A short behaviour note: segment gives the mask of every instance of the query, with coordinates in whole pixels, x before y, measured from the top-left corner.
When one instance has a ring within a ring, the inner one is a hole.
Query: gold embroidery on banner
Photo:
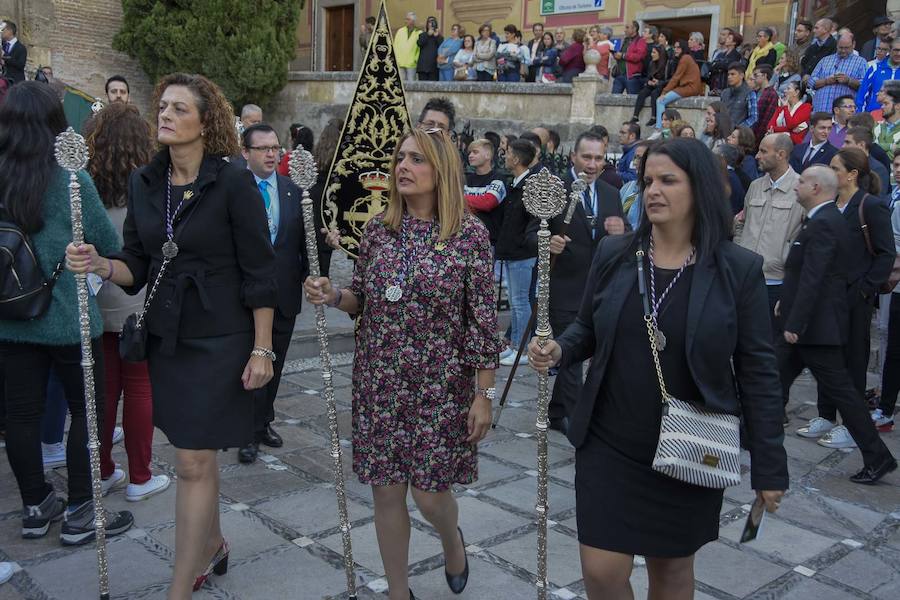
[[[401,79],[393,51],[391,33],[384,4],[382,3],[376,24],[328,177],[321,210],[323,222],[328,229],[337,228],[340,232],[340,247],[349,254],[356,257],[365,224],[374,216],[384,211],[387,206],[390,177],[390,161],[398,139],[410,125]]]

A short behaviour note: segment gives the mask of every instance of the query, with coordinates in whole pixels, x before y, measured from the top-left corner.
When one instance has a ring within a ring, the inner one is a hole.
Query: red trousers
[[[143,484],[151,478],[150,467],[152,438],[154,430],[152,415],[152,397],[147,362],[133,363],[122,360],[119,354],[117,333],[104,333],[103,340],[105,375],[105,416],[101,438],[101,474],[104,479],[111,476],[115,467],[111,456],[112,442],[118,407],[119,398],[124,395],[123,415],[124,443],[128,459],[129,481],[135,484]]]

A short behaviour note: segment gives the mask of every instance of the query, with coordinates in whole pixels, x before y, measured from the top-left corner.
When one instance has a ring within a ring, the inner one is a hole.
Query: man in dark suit
[[[784,341],[778,345],[778,358],[785,406],[788,401],[790,387],[804,367],[808,367],[816,380],[821,394],[830,397],[840,414],[844,425],[863,454],[864,468],[850,478],[854,483],[873,484],[897,467],[897,463],[880,437],[850,377],[843,349],[849,334],[849,315],[846,292],[851,258],[851,237],[844,219],[834,202],[837,191],[837,178],[827,166],[813,166],[803,172],[797,186],[797,200],[809,213],[788,254],[781,299],[776,309],[784,319]]]
[[[550,253],[556,256],[550,279],[549,317],[553,335],[558,336],[576,319],[596,246],[604,236],[623,234],[626,228],[622,206],[616,189],[598,178],[604,166],[607,147],[602,137],[593,131],[587,131],[578,136],[571,157],[573,165],[566,179],[567,195],[578,173],[585,173],[588,188],[578,202],[565,235],[560,235],[564,225],[565,212],[550,221]],[[549,409],[550,428],[565,432],[568,426],[568,416],[580,393],[583,379],[581,363],[561,368],[557,374]],[[535,250],[537,246],[537,225],[535,221],[529,231],[529,243]]]
[[[790,156],[790,165],[795,172],[801,173],[810,166],[817,164],[829,165],[831,160],[839,150],[828,141],[833,125],[832,115],[824,112],[816,112],[811,115],[810,122],[810,139],[802,144],[795,146]]]
[[[288,178],[276,173],[281,145],[274,129],[267,124],[259,123],[245,128],[242,139],[242,155],[255,179],[266,206],[270,236],[275,250],[278,293],[273,328],[273,350],[276,355],[273,378],[266,386],[254,392],[254,420],[255,442],[239,450],[239,460],[243,463],[253,463],[257,457],[260,443],[270,447],[282,447],[282,437],[272,428],[271,423],[274,419],[274,405],[287,352],[297,316],[301,307],[301,285],[309,272],[301,208],[301,190]]]
[[[0,39],[2,39],[2,44],[3,56],[2,61],[5,67],[5,78],[9,80],[11,84],[19,83],[25,80],[25,75],[24,71],[27,60],[27,48],[17,38],[17,27],[15,23],[11,21],[5,21],[2,26],[2,31],[0,31]]]

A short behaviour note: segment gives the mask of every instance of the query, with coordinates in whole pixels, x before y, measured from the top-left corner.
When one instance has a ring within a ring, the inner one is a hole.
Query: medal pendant
[[[654,332],[655,340],[658,351],[662,351],[665,349],[667,341],[665,336],[661,330],[655,327]]]
[[[396,302],[400,300],[402,296],[402,290],[400,286],[396,285],[390,285],[386,290],[385,296],[388,301],[392,302]]]
[[[177,244],[171,240],[167,240],[162,246],[162,253],[164,257],[168,259],[172,259],[177,256],[179,250]]]

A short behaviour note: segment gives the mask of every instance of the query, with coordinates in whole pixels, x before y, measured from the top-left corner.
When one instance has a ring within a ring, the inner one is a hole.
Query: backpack
[[[50,305],[52,290],[63,270],[64,263],[60,261],[49,279],[45,280],[34,249],[28,237],[17,224],[0,216],[0,319],[13,320],[30,320],[38,318],[44,314]]]

